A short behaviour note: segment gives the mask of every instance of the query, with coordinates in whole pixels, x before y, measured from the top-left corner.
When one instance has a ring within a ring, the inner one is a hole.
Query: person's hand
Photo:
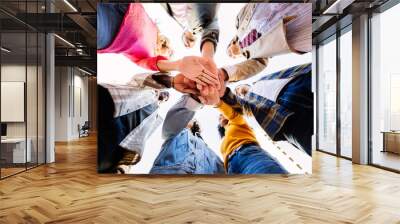
[[[203,91],[201,96],[199,96],[200,101],[204,104],[207,105],[218,105],[220,102],[220,96],[218,89],[212,86],[205,86],[204,88],[203,86]],[[203,94],[206,93],[208,94]]]
[[[220,87],[218,90],[220,96],[221,98],[224,94],[226,89],[226,82],[227,82],[229,78],[226,72],[222,69],[218,69],[218,75],[220,83],[219,85]]]
[[[227,49],[227,53],[229,57],[233,58],[237,58],[241,56],[242,56],[242,54],[238,39],[236,36],[229,44]]]
[[[196,84],[194,81],[190,80],[187,78],[182,74],[178,74],[173,78],[172,85],[174,89],[182,93],[188,93],[198,95],[199,93],[198,89],[196,88]]]
[[[185,31],[182,35],[182,39],[185,47],[187,48],[191,48],[195,45],[196,37],[193,33],[189,31]]]
[[[202,86],[202,89],[201,89],[199,98],[202,103],[208,105],[216,105],[220,103],[220,99],[224,94],[226,89],[226,85],[225,80],[227,80],[227,76],[226,72],[222,69],[218,69],[219,80],[219,84],[220,88],[217,88],[213,86]]]
[[[213,60],[209,58],[207,58],[205,62],[207,62],[203,65],[212,72],[218,75],[217,77],[219,82],[218,83],[216,86],[217,90],[218,89],[222,86],[220,85],[221,83],[219,77],[219,74],[220,70],[218,69],[217,68]],[[206,89],[203,88],[205,85],[198,83],[196,83],[197,87],[197,88],[203,95],[207,95],[208,88]]]
[[[186,56],[180,60],[179,64],[178,69],[184,76],[202,86],[213,85],[219,88],[219,84],[218,75],[217,69],[215,64],[211,59],[195,56]]]

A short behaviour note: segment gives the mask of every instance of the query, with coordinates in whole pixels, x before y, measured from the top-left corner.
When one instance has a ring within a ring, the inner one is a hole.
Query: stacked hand
[[[173,79],[173,88],[180,92],[192,94],[199,95],[200,93],[196,86],[196,82],[193,81],[189,79],[182,74],[177,74]]]
[[[179,69],[182,73],[175,76],[173,80],[173,87],[178,91],[184,93],[188,93],[192,94],[197,95],[203,104],[212,105],[218,104],[225,91],[225,74],[223,70],[217,68],[214,62],[210,59],[193,56],[189,56],[182,59],[180,69]]]
[[[202,86],[213,85],[219,88],[219,84],[217,68],[214,62],[210,59],[202,57],[192,56],[186,56],[180,60],[179,64],[178,69],[185,77],[193,81],[197,84]]]
[[[199,98],[203,104],[208,105],[217,105],[220,103],[220,99],[224,94],[226,89],[225,80],[225,75],[224,71],[220,69],[218,72],[218,75],[220,83],[219,84],[220,88],[217,88],[213,86],[205,86],[201,92],[201,96],[200,94]]]

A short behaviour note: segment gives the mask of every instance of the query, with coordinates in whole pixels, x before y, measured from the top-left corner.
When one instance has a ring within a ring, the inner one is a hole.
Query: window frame
[[[328,37],[320,41],[316,46],[316,90],[317,88],[316,95],[317,93],[316,100],[316,150],[324,153],[346,159],[347,160],[352,160],[352,158],[342,155],[341,150],[341,121],[340,114],[341,110],[340,109],[341,99],[340,94],[341,96],[340,83],[341,79],[340,50],[340,42],[341,36],[347,33],[352,31],[352,23],[348,23],[345,27],[341,28],[337,27],[337,31]],[[321,44],[326,44],[332,41],[336,41],[336,58],[335,62],[336,66],[336,152],[334,153],[325,150],[320,148],[319,137],[320,133],[319,126],[319,115],[320,111],[319,104],[320,104],[319,99],[320,90],[319,81],[319,71],[320,67],[319,62],[319,49]]]

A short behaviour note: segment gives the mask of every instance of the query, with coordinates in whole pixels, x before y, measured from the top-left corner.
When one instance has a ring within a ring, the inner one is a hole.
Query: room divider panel
[[[37,166],[45,162],[45,71],[45,34],[23,22],[29,13],[38,13],[45,12],[44,1],[6,1],[0,2],[0,41],[1,51],[0,62],[1,102],[0,109],[1,113],[0,117],[1,125],[0,164],[0,178],[2,179],[7,177]]]

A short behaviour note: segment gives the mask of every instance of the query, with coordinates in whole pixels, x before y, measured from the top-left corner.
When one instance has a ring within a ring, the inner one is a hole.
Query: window
[[[352,38],[351,25],[348,32],[343,33],[340,37],[340,155],[345,157],[352,158]]]
[[[398,52],[400,52],[400,46],[398,42],[400,38],[400,34],[396,28],[400,19],[400,4],[399,4],[379,14],[375,14],[371,19],[372,46],[371,51],[372,68],[371,75],[370,120],[371,122],[370,129],[371,144],[370,159],[373,164],[396,170],[400,170],[400,105],[399,101],[400,91],[400,69],[398,59]]]
[[[333,40],[324,44],[319,46],[318,51],[318,121],[318,149],[324,151],[331,153],[336,153],[336,75],[336,39]]]

